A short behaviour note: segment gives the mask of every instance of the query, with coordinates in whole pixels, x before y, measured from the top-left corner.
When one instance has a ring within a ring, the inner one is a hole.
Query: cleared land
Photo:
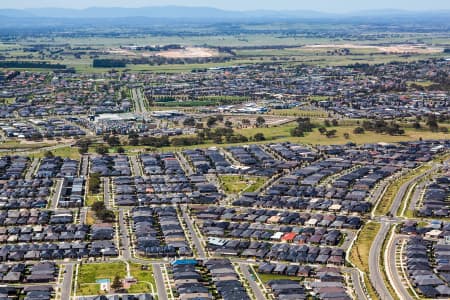
[[[303,48],[319,49],[326,48],[337,49],[335,48],[360,49],[365,49],[379,51],[377,52],[395,53],[399,54],[406,53],[425,54],[440,53],[445,49],[442,48],[432,47],[422,44],[409,45],[403,44],[391,45],[387,46],[373,45],[349,44],[348,43],[344,44],[330,44],[308,45]]]

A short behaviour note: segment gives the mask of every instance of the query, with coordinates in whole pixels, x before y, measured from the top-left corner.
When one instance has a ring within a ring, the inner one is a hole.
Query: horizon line
[[[367,9],[333,12],[317,9],[296,9],[292,10],[284,9],[271,9],[267,8],[257,9],[241,9],[243,10],[226,9],[212,6],[190,5],[147,5],[145,6],[90,6],[79,8],[52,6],[18,8],[6,7],[0,7],[0,10],[12,10],[23,11],[37,9],[60,9],[80,11],[91,9],[131,9],[154,8],[193,8],[214,9],[227,12],[256,12],[260,11],[275,12],[310,12],[328,14],[341,15],[357,13],[378,12],[393,12],[391,13],[400,12],[407,13],[430,12],[449,12],[450,8],[444,9],[407,9],[393,8],[385,7],[387,8]]]

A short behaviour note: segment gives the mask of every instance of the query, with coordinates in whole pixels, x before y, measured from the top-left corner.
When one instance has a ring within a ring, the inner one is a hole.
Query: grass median
[[[364,280],[367,291],[372,299],[378,299],[376,292],[371,283],[368,276],[369,272],[369,255],[372,244],[375,238],[381,227],[380,223],[370,222],[363,227],[360,233],[351,250],[350,255],[350,261],[360,270],[364,273]]]
[[[384,194],[375,210],[375,214],[381,216],[387,215],[389,212],[396,196],[398,193],[402,185],[403,185],[410,180],[426,172],[431,169],[431,165],[423,165],[420,167],[415,169],[400,177],[391,183]],[[402,199],[402,203],[399,208],[403,207],[403,201],[406,199]]]

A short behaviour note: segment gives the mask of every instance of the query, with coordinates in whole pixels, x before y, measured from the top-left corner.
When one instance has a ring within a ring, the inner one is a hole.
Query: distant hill
[[[286,11],[257,10],[251,11],[230,11],[207,7],[160,6],[159,6],[157,7],[125,8],[119,7],[93,7],[85,9],[43,8],[26,9],[22,10],[16,9],[0,9],[0,26],[9,26],[29,24],[64,24],[105,23],[110,24],[116,22],[144,23],[168,21],[177,22],[202,22],[247,21],[288,20],[336,20],[350,22],[357,20],[362,22],[366,20],[371,21],[409,21],[426,20],[430,22],[448,24],[450,23],[450,11],[437,11],[421,12],[394,10],[363,11],[344,14],[335,14],[304,10]]]
[[[9,17],[50,18],[72,18],[77,19],[118,18],[141,17],[164,19],[176,19],[180,18],[187,19],[230,19],[253,18],[289,18],[293,17],[312,18],[322,18],[336,15],[314,11],[274,11],[266,10],[244,11],[230,11],[207,7],[160,6],[156,7],[127,8],[115,7],[93,7],[85,9],[45,8],[37,8],[20,10],[18,9],[0,9],[0,15]]]

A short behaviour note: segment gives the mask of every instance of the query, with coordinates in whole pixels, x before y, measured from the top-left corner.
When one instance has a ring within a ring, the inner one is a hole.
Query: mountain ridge
[[[10,9],[0,9],[0,15],[15,18],[59,18],[88,19],[140,17],[174,19],[180,18],[199,19],[211,19],[215,18],[226,19],[253,18],[315,18],[343,18],[355,16],[390,16],[394,15],[405,16],[434,15],[450,15],[450,11],[421,11],[393,10],[387,9],[358,11],[347,13],[330,13],[312,10],[295,10],[291,11],[281,10],[260,10],[242,11],[224,10],[212,7],[168,6],[146,6],[137,8],[111,7],[91,7],[84,9],[71,9],[54,7],[50,8]]]

